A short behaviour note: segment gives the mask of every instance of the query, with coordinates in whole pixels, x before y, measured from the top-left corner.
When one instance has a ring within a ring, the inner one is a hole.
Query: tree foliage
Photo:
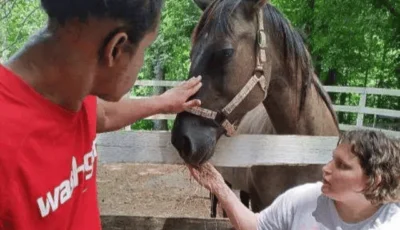
[[[310,0],[295,1],[289,0],[277,0],[273,2],[281,9],[304,36],[313,57],[317,73],[326,84],[333,85],[384,88],[400,89],[400,2],[395,0],[350,0],[332,1]],[[398,98],[379,96],[369,96],[367,100],[367,106],[374,107],[400,110],[400,102]],[[336,105],[357,105],[360,96],[340,94],[330,94]],[[374,125],[388,123],[399,123],[399,120],[367,116],[365,125]],[[339,113],[340,123],[354,124],[356,115]],[[398,124],[396,129],[400,128]]]
[[[46,17],[42,10],[41,10],[39,1],[33,0],[0,0],[0,60],[6,60],[19,49],[21,48],[28,38],[30,36],[36,32],[40,27],[44,25]]]
[[[400,89],[400,0],[339,0],[335,1],[317,0],[271,0],[272,4],[282,11],[295,27],[303,36],[312,55],[316,72],[323,82],[327,85],[370,87]],[[201,12],[191,0],[165,0],[158,37],[154,44],[147,51],[143,68],[139,75],[139,79],[154,79],[160,77],[170,80],[183,80],[189,77],[188,72],[190,63],[189,58],[191,34],[200,16]],[[0,58],[4,61],[17,51],[32,34],[45,24],[46,17],[39,7],[39,0],[0,0]],[[386,96],[369,96],[367,100],[367,106],[374,107],[400,110],[400,99]],[[365,124],[400,129],[400,120],[367,115]],[[357,105],[359,96],[348,94],[330,94],[335,104],[348,105]],[[149,87],[133,87],[131,94],[138,96],[144,96],[151,95],[154,91]],[[346,113],[339,113],[340,123],[354,124],[357,115]],[[154,124],[150,121],[141,121],[132,126],[136,129],[152,129]]]

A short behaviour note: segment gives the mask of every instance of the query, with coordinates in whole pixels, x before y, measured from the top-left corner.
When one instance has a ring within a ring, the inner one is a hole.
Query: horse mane
[[[311,86],[314,69],[313,67],[312,60],[305,46],[304,41],[302,37],[299,32],[294,29],[289,21],[283,16],[281,12],[272,5],[268,3],[264,9],[265,20],[267,23],[267,29],[269,29],[270,36],[275,38],[276,41],[282,41],[283,47],[283,58],[286,62],[286,66],[289,66],[289,72],[291,76],[296,76],[296,83],[297,81],[298,73],[301,73],[301,86],[299,112],[301,112],[304,106],[307,90]]]
[[[192,43],[197,42],[198,38],[202,36],[206,31],[212,34],[220,34],[231,37],[233,34],[233,26],[230,19],[231,15],[240,4],[242,0],[231,0],[227,1],[221,0],[214,0],[206,9],[203,13],[199,21],[192,34]],[[210,23],[213,21],[218,23]]]
[[[269,3],[263,8],[267,33],[277,41],[283,42],[283,57],[289,67],[289,72],[291,76],[296,76],[296,83],[299,73],[301,73],[301,86],[299,110],[299,117],[304,105],[308,90],[313,82],[317,89],[317,90],[331,111],[334,118],[337,122],[336,114],[329,102],[330,102],[329,96],[325,95],[320,85],[313,79],[314,71],[312,59],[306,47],[303,39],[299,32],[294,29],[291,24],[276,7],[275,7]],[[234,33],[231,17],[236,8],[246,0],[214,0],[202,15],[192,35],[192,43],[194,43],[207,32],[214,36],[222,35],[232,37]]]
[[[333,108],[331,100],[328,94],[323,89],[323,87],[316,75],[313,75],[312,81],[317,91],[327,106],[333,118],[335,123],[338,130],[338,131],[340,130],[339,125],[339,123],[337,115]]]

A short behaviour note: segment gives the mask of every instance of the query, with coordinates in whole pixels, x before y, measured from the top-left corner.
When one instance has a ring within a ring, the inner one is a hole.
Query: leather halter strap
[[[220,124],[225,130],[227,136],[231,136],[235,134],[236,128],[228,119],[228,117],[237,107],[249,94],[254,88],[258,83],[262,89],[265,93],[264,100],[267,95],[267,88],[268,84],[267,80],[264,75],[264,71],[263,66],[266,61],[266,50],[267,46],[265,30],[264,29],[263,11],[264,10],[260,9],[257,15],[258,27],[257,35],[258,49],[258,53],[256,63],[256,67],[253,75],[246,84],[234,98],[219,112],[204,108],[200,107],[191,108],[185,110],[190,113],[198,116],[216,121],[221,120]]]

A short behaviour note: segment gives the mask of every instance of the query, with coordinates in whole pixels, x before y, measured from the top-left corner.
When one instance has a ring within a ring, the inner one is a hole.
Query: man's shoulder
[[[28,84],[22,80],[22,79],[10,70],[0,64],[0,103],[2,104],[3,108],[8,105],[26,105],[32,97],[29,96],[30,90]]]

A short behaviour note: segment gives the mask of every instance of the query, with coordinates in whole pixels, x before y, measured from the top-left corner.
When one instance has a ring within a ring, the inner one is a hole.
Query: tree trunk
[[[154,68],[155,80],[164,80],[165,78],[163,64],[162,60],[159,59],[161,58],[157,58],[157,62]],[[168,127],[167,120],[153,120],[153,125],[154,123],[153,129],[156,130],[168,130]],[[154,95],[159,95],[165,92],[166,91],[165,87],[154,87],[153,94]]]
[[[337,85],[337,70],[336,68],[332,68],[330,69],[329,69],[326,81],[325,80],[324,85],[329,86]],[[338,94],[336,93],[328,93],[331,99],[332,103],[336,104],[335,103],[338,97]]]
[[[384,80],[385,78],[384,71],[386,67],[385,65],[388,51],[386,43],[384,45],[384,53],[382,59],[381,67],[382,73],[379,78],[377,85],[378,88],[383,88],[384,86]],[[379,94],[377,102],[374,106],[376,108],[382,108],[384,100],[383,99],[384,96]],[[377,115],[375,115],[374,120],[374,128],[376,125],[376,123],[379,118]],[[379,128],[379,123],[378,126]]]

